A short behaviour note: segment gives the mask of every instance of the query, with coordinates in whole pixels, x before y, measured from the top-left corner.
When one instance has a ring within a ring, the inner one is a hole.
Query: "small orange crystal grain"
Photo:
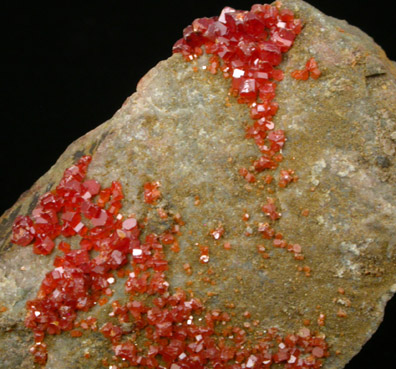
[[[319,326],[324,326],[325,324],[326,315],[324,313],[320,313],[318,318],[317,321],[317,322]]]
[[[158,182],[149,182],[145,184],[144,185],[144,201],[149,204],[153,204],[156,200],[160,198],[161,194],[158,188],[160,187],[160,183]]]
[[[221,225],[218,226],[218,227],[210,232],[210,235],[216,240],[220,239],[224,234],[225,230],[223,226]]]
[[[106,297],[101,297],[103,298],[99,299],[98,304],[101,306],[105,305],[108,301],[108,298]]]
[[[80,331],[78,330],[72,330],[70,333],[71,336],[74,337],[80,337],[84,334]]]
[[[309,72],[306,70],[296,70],[291,73],[291,75],[292,77],[297,80],[308,80],[309,76]]]
[[[318,66],[316,61],[312,56],[306,63],[305,69],[309,71],[310,75],[311,78],[316,79],[321,75],[321,71],[318,68]]]
[[[310,71],[310,76],[311,78],[316,80],[317,79],[320,77],[321,73],[321,71],[317,68],[314,69]]]
[[[170,249],[175,253],[181,252],[180,251],[180,247],[178,241],[176,241],[171,245]]]
[[[239,171],[238,171],[241,176],[245,178],[245,180],[249,183],[254,183],[256,181],[256,177],[250,172],[245,168],[240,168]]]
[[[191,265],[189,263],[185,263],[184,265],[183,263],[183,268],[187,275],[191,275],[192,273]]]
[[[157,209],[158,216],[162,219],[166,219],[168,218],[168,214],[166,212],[163,208],[158,208],[160,209]]]
[[[281,216],[281,215],[276,209],[276,205],[274,204],[275,200],[273,198],[267,197],[267,203],[262,206],[262,211],[269,217],[273,220],[276,220],[280,218]]]

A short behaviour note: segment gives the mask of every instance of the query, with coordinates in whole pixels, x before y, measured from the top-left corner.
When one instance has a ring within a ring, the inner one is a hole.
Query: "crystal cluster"
[[[47,255],[54,249],[56,237],[62,236],[66,238],[74,236],[80,236],[79,249],[73,249],[67,242],[61,241],[58,246],[63,256],[55,256],[54,269],[45,276],[35,300],[28,301],[27,306],[28,312],[25,321],[26,326],[34,331],[36,344],[31,349],[37,362],[42,364],[46,362],[46,349],[43,341],[45,334],[58,334],[64,331],[72,330],[78,311],[87,311],[95,304],[103,293],[110,294],[111,272],[119,268],[128,262],[128,256],[135,250],[140,250],[139,231],[135,218],[124,218],[119,212],[123,196],[121,184],[114,181],[110,187],[102,189],[97,180],[84,180],[91,157],[86,156],[81,158],[77,164],[67,169],[56,189],[43,195],[32,213],[32,219],[28,216],[18,216],[13,226],[12,242],[22,246],[33,243],[33,253]],[[98,256],[91,256],[91,250],[95,250]]]
[[[81,337],[84,333],[76,328],[97,330],[97,320],[91,317],[77,322],[78,311],[88,311],[97,303],[101,304],[101,295],[112,295],[110,285],[115,282],[114,271],[128,265],[134,270],[126,272],[128,277],[125,283],[125,291],[130,297],[126,305],[113,300],[111,316],[118,319],[118,325],[107,321],[99,330],[110,341],[116,358],[128,366],[163,367],[174,369],[204,368],[209,364],[217,368],[241,369],[246,368],[270,368],[273,363],[284,364],[284,368],[319,368],[323,365],[320,359],[328,355],[327,344],[322,336],[311,333],[306,327],[296,334],[280,335],[274,327],[252,344],[248,344],[247,333],[244,329],[231,324],[231,317],[227,312],[219,310],[210,311],[196,298],[188,298],[185,291],[178,289],[172,294],[165,273],[168,268],[164,247],[173,247],[182,222],[179,216],[175,216],[176,226],[161,235],[149,234],[142,244],[139,240],[140,230],[135,216],[125,218],[119,212],[123,196],[121,186],[117,181],[103,190],[96,180],[84,180],[91,157],[83,157],[78,163],[66,170],[60,183],[55,190],[42,196],[33,212],[32,219],[28,216],[21,216],[16,219],[13,229],[13,242],[22,246],[33,243],[33,252],[47,255],[54,249],[55,239],[59,236],[70,237],[80,235],[80,248],[74,249],[64,241],[59,242],[58,248],[64,255],[55,257],[53,270],[46,274],[35,299],[27,302],[26,326],[34,331],[35,344],[30,349],[37,363],[45,365],[47,358],[47,349],[44,339],[46,334],[54,335],[69,330],[72,337]],[[209,262],[209,248],[201,245],[201,263]],[[130,331],[124,331],[121,324],[133,322],[135,328],[131,338]],[[144,337],[144,343],[139,346],[136,336]],[[215,236],[225,231],[220,227],[214,231]],[[51,248],[43,248],[43,239],[46,246],[51,240]]]
[[[211,55],[207,69],[212,73],[216,73],[220,70],[225,78],[231,79],[230,94],[237,98],[238,102],[248,106],[253,123],[246,128],[246,138],[254,140],[261,154],[252,164],[251,168],[239,168],[239,174],[249,183],[255,183],[259,180],[267,184],[271,183],[274,177],[268,174],[264,177],[257,177],[263,172],[267,173],[278,168],[283,159],[282,150],[287,139],[284,130],[276,128],[272,120],[278,109],[278,105],[275,101],[277,83],[283,79],[284,75],[283,71],[277,68],[282,60],[282,55],[291,48],[296,37],[302,31],[302,22],[289,10],[277,6],[255,4],[250,11],[240,11],[226,6],[218,17],[196,19],[191,25],[184,29],[183,38],[176,42],[173,48],[173,53],[181,53],[187,61],[192,61],[205,52]],[[296,181],[298,177],[292,169],[281,169],[277,184],[281,189]],[[282,214],[276,210],[275,199],[271,199],[261,208],[272,222],[278,220]],[[303,74],[316,79],[321,75],[315,60],[311,57],[306,64]],[[283,240],[282,246],[278,246],[275,239],[273,245],[293,251],[297,260],[303,260],[302,250],[295,252],[292,245]],[[267,230],[261,233],[266,240],[275,237],[276,231],[266,223]],[[291,76],[301,79],[296,70]]]
[[[173,48],[173,52],[180,53],[188,60],[193,60],[203,53],[203,47],[205,52],[221,59],[221,63],[215,62],[217,68],[213,68],[213,63],[217,59],[210,58],[209,70],[213,73],[220,69],[226,78],[231,78],[231,93],[238,98],[238,102],[249,105],[251,117],[254,121],[253,125],[247,128],[247,137],[254,139],[262,155],[254,164],[255,170],[260,172],[266,169],[275,169],[283,157],[279,153],[284,145],[286,138],[283,130],[276,130],[272,118],[278,110],[278,105],[274,100],[277,83],[283,79],[284,75],[282,70],[275,68],[282,62],[282,54],[290,49],[297,35],[301,32],[302,26],[301,20],[295,19],[293,13],[287,9],[280,9],[274,5],[252,5],[251,11],[241,11],[226,7],[218,17],[196,19],[191,25],[184,29],[183,38],[176,42]],[[253,177],[242,174],[250,182],[254,182]]]
[[[317,79],[321,76],[321,72],[318,67],[316,60],[314,58],[310,58],[306,63],[305,68],[302,70],[296,70],[291,73],[291,76],[297,80],[306,80],[310,77],[313,79]]]

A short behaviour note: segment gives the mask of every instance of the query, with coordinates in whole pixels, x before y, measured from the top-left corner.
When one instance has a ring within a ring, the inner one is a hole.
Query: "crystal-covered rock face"
[[[134,366],[181,368],[213,366],[239,368],[341,368],[373,332],[381,317],[383,305],[393,289],[395,263],[394,242],[394,172],[391,136],[396,115],[392,103],[396,95],[394,69],[371,41],[355,29],[322,15],[301,1],[284,1],[292,11],[274,6],[254,5],[249,13],[225,8],[218,18],[200,18],[184,31],[183,40],[175,44],[177,54],[151,71],[113,119],[71,145],[59,161],[1,220],[4,231],[0,270],[0,348],[8,350],[0,366],[33,368],[33,359],[52,368],[116,368]],[[388,156],[391,166],[378,168],[376,156]],[[299,30],[295,17],[304,20],[304,28]],[[384,71],[371,78],[369,70]]]
[[[102,190],[99,181],[85,178],[92,156],[84,156],[77,163],[66,170],[56,189],[43,195],[32,212],[34,221],[28,216],[18,216],[14,223],[12,241],[22,247],[34,242],[34,253],[48,255],[53,251],[56,238],[61,235],[67,238],[80,235],[80,249],[72,249],[68,243],[61,241],[58,247],[64,255],[55,257],[53,270],[46,274],[35,300],[28,300],[25,326],[34,332],[35,342],[30,350],[37,364],[46,365],[48,357],[45,336],[69,331],[72,338],[83,336],[77,316],[79,311],[89,311],[95,304],[104,305],[113,294],[110,285],[115,282],[114,269],[129,274],[125,284],[125,293],[130,295],[130,302],[122,305],[116,300],[112,302],[113,311],[110,315],[118,318],[119,324],[134,322],[136,328],[126,332],[120,325],[106,322],[99,331],[111,342],[116,360],[124,360],[127,365],[158,367],[164,362],[174,368],[203,368],[208,365],[218,368],[270,368],[273,363],[284,365],[288,368],[322,367],[322,358],[329,355],[328,346],[323,336],[315,333],[285,335],[273,327],[268,334],[256,334],[255,342],[248,342],[244,327],[233,326],[229,314],[218,309],[210,311],[197,299],[187,300],[186,291],[179,289],[172,296],[169,291],[170,285],[164,273],[168,268],[163,246],[176,245],[180,227],[159,236],[152,234],[146,237],[146,243],[140,244],[138,223],[134,217],[125,219],[121,212],[123,195],[121,183],[113,181],[111,186]],[[276,160],[285,142],[284,130],[275,130],[271,120],[279,106],[271,101],[275,94],[259,98],[259,89],[273,80],[283,80],[283,72],[271,68],[277,64],[269,54],[261,54],[256,50],[276,50],[278,56],[289,49],[301,28],[294,29],[299,22],[289,11],[267,6],[247,12],[236,11],[231,8],[225,8],[219,18],[198,19],[184,31],[184,40],[194,53],[203,54],[198,49],[206,41],[205,49],[215,54],[209,61],[208,70],[215,75],[221,63],[227,77],[232,75],[232,93],[239,97],[239,102],[249,105],[251,118],[258,120],[250,131],[250,138],[254,138],[259,147],[268,140],[267,160]],[[144,202],[153,206],[161,196],[159,182],[148,182],[143,185]],[[273,199],[269,197],[262,210],[273,221],[281,218]],[[279,233],[272,235],[275,247],[295,250],[294,245],[288,245]],[[200,245],[200,263],[209,264],[209,247]],[[210,233],[214,240],[219,240],[225,233],[224,227],[219,225]],[[289,171],[283,170],[281,179],[283,187],[292,180]],[[243,168],[240,172],[248,182],[254,182],[252,174]],[[145,335],[145,344],[140,346],[134,337]],[[132,272],[121,269],[129,260],[132,267]],[[220,332],[219,324],[229,323],[226,332]],[[181,48],[178,41],[174,50],[185,54],[185,47]],[[185,55],[188,61],[198,55]],[[191,320],[201,321],[205,317],[204,323],[197,324]],[[175,252],[181,251],[178,247],[169,248]],[[258,173],[265,168],[255,168]]]
[[[77,164],[67,169],[55,191],[44,194],[33,211],[35,222],[28,216],[18,216],[14,222],[12,239],[14,243],[24,247],[33,242],[35,254],[48,255],[54,249],[56,237],[62,235],[67,238],[80,235],[79,249],[71,249],[70,245],[62,240],[57,247],[64,255],[55,257],[52,270],[46,274],[35,299],[27,301],[25,326],[33,331],[35,341],[29,350],[37,364],[46,365],[48,358],[46,335],[57,335],[68,331],[73,338],[83,337],[83,329],[97,331],[97,325],[89,325],[87,321],[78,319],[78,312],[88,312],[97,304],[103,306],[114,293],[110,287],[118,278],[127,274],[125,293],[129,295],[129,302],[122,304],[117,300],[113,300],[110,316],[118,318],[118,324],[105,322],[99,332],[110,341],[116,360],[124,360],[128,366],[163,367],[159,364],[164,361],[167,366],[182,368],[203,368],[209,364],[219,368],[269,368],[273,363],[284,364],[287,368],[322,367],[322,358],[329,355],[328,346],[323,337],[306,330],[302,333],[283,335],[273,328],[256,340],[253,346],[247,342],[246,331],[241,327],[231,325],[231,318],[229,314],[218,309],[210,311],[197,298],[187,298],[187,292],[179,288],[171,295],[169,291],[170,285],[164,273],[168,268],[164,247],[174,245],[180,232],[178,226],[160,236],[151,233],[141,245],[139,240],[140,230],[135,217],[125,218],[118,210],[112,211],[114,203],[123,200],[122,184],[113,181],[111,187],[100,190],[100,184],[95,180],[84,180],[91,157],[83,156]],[[144,184],[144,200],[151,205],[158,197],[151,194],[159,188],[157,183]],[[271,201],[262,208],[272,220],[280,218]],[[201,251],[200,262],[204,264],[209,262],[209,246],[200,246]],[[226,230],[220,226],[210,233],[215,240],[220,239]],[[125,330],[122,325],[132,322],[136,326],[133,330]],[[94,216],[82,210],[93,207],[98,208]],[[137,343],[136,336],[145,336],[145,345]],[[219,326],[229,323],[226,332],[219,332]],[[90,229],[83,221],[82,215],[93,225]],[[121,268],[127,263],[131,265],[133,272]],[[52,216],[46,219],[43,215],[52,211]],[[97,203],[91,200],[97,195]],[[247,311],[244,316],[251,317]],[[74,232],[64,231],[71,228]]]

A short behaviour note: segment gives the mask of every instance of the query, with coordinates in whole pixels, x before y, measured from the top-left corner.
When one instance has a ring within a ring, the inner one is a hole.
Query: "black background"
[[[227,5],[239,9],[249,9],[254,1],[148,1],[137,4],[133,1],[109,1],[101,3],[81,2],[76,6],[57,1],[48,6],[39,5],[35,2],[9,2],[2,11],[3,41],[1,48],[3,65],[2,99],[0,140],[1,154],[1,197],[0,214],[12,205],[23,191],[27,190],[38,178],[46,172],[71,142],[111,117],[127,97],[132,94],[139,79],[159,61],[170,56],[173,43],[181,37],[183,28],[199,17],[218,15],[223,7]],[[313,0],[309,2],[329,15],[346,20],[372,36],[392,60],[396,60],[395,35],[394,27],[396,19],[395,13],[389,8],[391,1],[357,1]],[[395,359],[396,298],[387,305],[385,320],[371,340],[346,368],[357,369],[392,368]]]

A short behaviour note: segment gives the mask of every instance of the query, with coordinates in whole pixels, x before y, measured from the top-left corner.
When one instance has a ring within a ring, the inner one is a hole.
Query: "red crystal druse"
[[[110,187],[100,190],[100,184],[94,180],[83,181],[92,157],[84,156],[74,165],[66,170],[59,184],[54,191],[45,194],[41,197],[32,213],[32,219],[28,216],[19,216],[14,223],[12,241],[24,247],[33,242],[33,253],[47,255],[53,251],[56,237],[61,235],[65,237],[80,236],[80,249],[72,250],[68,243],[60,242],[58,248],[63,252],[63,256],[57,256],[54,261],[54,269],[45,276],[35,300],[28,301],[27,306],[26,326],[34,331],[36,342],[32,349],[37,362],[43,363],[45,348],[43,341],[45,334],[56,334],[73,329],[78,311],[88,311],[97,301],[100,295],[108,289],[112,270],[116,270],[127,263],[129,254],[140,245],[138,224],[135,218],[125,219],[118,213],[123,197],[121,184],[113,182]],[[94,250],[99,254],[95,257],[91,257],[90,250]],[[97,201],[92,200],[96,195]]]
[[[246,128],[246,137],[254,140],[262,155],[253,164],[253,168],[257,173],[276,169],[283,158],[281,153],[286,141],[285,131],[276,128],[272,120],[278,109],[278,104],[274,101],[277,83],[283,79],[284,72],[276,67],[282,62],[282,54],[288,51],[293,44],[295,38],[302,30],[302,21],[295,18],[292,12],[279,6],[263,5],[253,5],[250,11],[241,11],[228,7],[224,8],[219,17],[197,19],[183,31],[183,38],[174,44],[173,52],[182,54],[186,60],[192,60],[203,54],[203,48],[207,54],[211,54],[208,70],[215,74],[219,68],[226,78],[231,78],[231,94],[237,97],[239,103],[248,105],[253,124]],[[278,186],[285,187],[293,180],[297,181],[297,176],[287,175],[287,171],[282,170]],[[245,168],[241,168],[238,173],[243,176],[247,182],[254,183],[259,179]],[[316,63],[312,57],[307,63],[307,67],[314,77],[318,71]],[[272,221],[280,218],[271,216]]]
[[[247,104],[250,109],[251,117],[255,122],[247,128],[247,137],[254,139],[261,152],[265,155],[267,164],[254,166],[257,171],[276,168],[277,164],[272,157],[282,149],[286,139],[283,130],[274,130],[272,118],[277,112],[278,106],[274,101],[277,82],[282,80],[284,76],[283,71],[275,68],[282,62],[282,54],[290,49],[296,36],[302,31],[302,20],[296,19],[290,10],[268,5],[253,5],[250,11],[241,11],[225,7],[219,17],[197,19],[183,31],[183,38],[174,44],[173,52],[180,53],[188,60],[192,60],[202,54],[202,47],[209,54],[220,57],[222,63],[220,67],[225,77],[232,79],[231,86],[231,93],[238,98],[238,102]],[[253,178],[249,176],[248,181],[253,182]]]
[[[209,311],[197,298],[188,298],[185,291],[178,289],[171,295],[165,272],[168,268],[164,247],[175,243],[178,227],[161,235],[149,234],[142,244],[139,240],[139,226],[135,217],[124,218],[119,212],[111,213],[114,202],[122,199],[122,186],[116,181],[110,187],[100,191],[96,182],[88,182],[96,188],[89,196],[85,196],[86,186],[79,186],[83,181],[90,158],[84,156],[76,165],[66,170],[59,186],[52,192],[42,196],[33,213],[48,221],[39,223],[26,216],[19,217],[14,224],[13,241],[27,247],[27,241],[36,243],[35,237],[48,238],[54,243],[56,236],[61,234],[76,216],[83,223],[85,230],[80,238],[80,249],[72,249],[69,243],[61,241],[58,246],[63,255],[55,257],[53,270],[46,274],[35,299],[27,302],[26,326],[34,331],[35,343],[30,350],[36,362],[45,366],[48,354],[44,339],[46,334],[59,334],[63,331],[70,331],[71,337],[79,337],[84,334],[75,328],[79,326],[84,329],[96,329],[96,319],[92,318],[77,322],[78,311],[87,311],[99,301],[100,296],[108,291],[115,278],[112,272],[127,264],[133,267],[125,283],[125,290],[130,296],[130,301],[123,305],[116,301],[112,303],[113,311],[110,315],[118,319],[120,325],[109,322],[102,325],[100,331],[111,343],[115,356],[128,364],[154,368],[165,365],[166,368],[203,368],[210,364],[215,367],[232,369],[253,368],[270,368],[273,363],[284,364],[284,368],[318,368],[322,366],[321,358],[328,356],[328,348],[323,336],[312,335],[306,328],[302,333],[282,335],[272,328],[252,345],[247,345],[247,333],[243,328],[229,324],[224,331],[224,324],[231,322],[230,314],[217,310]],[[146,342],[141,348],[134,339],[123,338],[130,333],[123,330],[121,324],[132,321],[135,327],[134,334],[144,335]],[[85,226],[86,219],[99,219],[104,211],[107,220],[101,225]],[[209,247],[200,245],[202,263],[209,262]],[[82,214],[83,209],[97,207],[95,218]],[[75,166],[83,176],[68,175]],[[48,218],[43,215],[55,208],[55,214]],[[72,190],[64,191],[70,181],[74,181]],[[220,226],[215,231],[221,233],[225,230]],[[90,250],[95,250],[97,255],[93,256]]]
[[[250,11],[241,11],[228,7],[224,8],[219,17],[205,18],[195,20],[192,25],[186,28],[183,33],[183,38],[174,45],[173,52],[182,54],[188,62],[193,60],[205,52],[212,55],[209,60],[208,70],[212,73],[222,70],[224,78],[231,78],[231,85],[230,94],[236,97],[238,102],[248,106],[253,124],[246,127],[246,138],[253,139],[261,153],[249,169],[242,167],[238,172],[250,184],[263,182],[269,185],[274,177],[267,174],[263,177],[260,173],[272,171],[278,168],[283,160],[282,151],[286,141],[286,136],[284,130],[276,129],[273,119],[278,109],[278,105],[275,101],[277,83],[284,78],[284,72],[276,67],[282,62],[282,54],[288,51],[291,47],[295,38],[302,30],[302,22],[294,17],[293,13],[287,9],[282,9],[279,3],[274,6],[268,5],[253,5]],[[280,169],[280,174],[277,180],[278,186],[284,188],[293,182],[299,179],[292,169]],[[275,198],[265,205],[261,208],[273,223],[281,217],[281,213],[276,210]],[[303,76],[318,78],[320,74],[317,63],[314,58],[310,58],[306,63]],[[264,231],[258,230],[264,238],[271,239],[276,231],[268,225],[268,229]],[[295,256],[297,260],[303,259],[299,251]],[[274,188],[268,187],[268,193],[274,193]]]
[[[174,216],[175,225],[161,235],[149,234],[141,243],[139,225],[135,216],[125,217],[119,213],[122,207],[123,194],[120,182],[113,182],[110,187],[103,189],[95,179],[85,179],[91,157],[85,155],[77,163],[66,170],[58,186],[41,197],[31,216],[18,216],[13,227],[12,242],[24,247],[33,243],[33,253],[47,255],[54,250],[57,237],[78,237],[79,248],[73,249],[69,243],[62,241],[57,246],[62,254],[54,259],[54,269],[46,274],[35,299],[27,302],[26,326],[34,331],[35,344],[30,349],[36,362],[45,366],[47,358],[46,334],[58,334],[69,330],[71,337],[80,337],[84,333],[76,328],[97,330],[97,320],[91,317],[77,321],[78,311],[88,311],[96,304],[105,304],[108,296],[112,295],[111,285],[115,282],[115,269],[119,277],[126,276],[125,291],[130,300],[124,304],[113,300],[111,315],[119,323],[105,322],[99,330],[111,343],[116,358],[123,361],[122,368],[129,365],[156,368],[182,369],[211,367],[232,369],[255,368],[269,369],[273,363],[281,364],[287,369],[320,368],[324,357],[329,355],[324,335],[312,334],[306,327],[294,334],[281,334],[274,327],[263,333],[255,332],[256,339],[253,343],[245,330],[232,324],[231,316],[225,311],[208,309],[198,300],[181,289],[172,290],[165,274],[169,267],[165,248],[178,252],[177,234],[183,223],[179,215]],[[241,168],[238,172],[251,184],[257,180],[251,171],[261,172],[276,169],[283,158],[281,152],[286,140],[284,130],[275,129],[272,119],[279,107],[274,101],[276,85],[285,75],[276,67],[281,63],[283,53],[289,50],[302,26],[290,10],[268,5],[254,5],[250,11],[239,11],[226,7],[218,17],[197,19],[184,30],[184,37],[176,43],[173,50],[182,53],[188,61],[203,54],[202,46],[212,56],[208,70],[215,74],[220,68],[226,78],[232,78],[231,91],[238,101],[249,106],[253,125],[247,128],[246,137],[254,139],[262,154],[249,169]],[[301,245],[289,244],[268,223],[259,224],[258,230],[266,240],[273,240],[273,246],[285,248],[294,253],[296,258],[301,258]],[[161,196],[158,181],[144,184],[144,202],[153,206]],[[282,215],[277,211],[274,199],[269,197],[261,209],[273,222]],[[285,187],[297,178],[292,170],[280,170],[279,187]],[[200,263],[209,263],[209,246],[198,245],[200,249]],[[224,228],[220,225],[209,234],[217,241],[224,235]],[[309,66],[312,78],[318,74],[316,65],[311,59]],[[125,331],[122,324],[133,322],[133,332]],[[192,273],[191,266],[187,263],[182,266],[188,274]],[[263,180],[270,185],[273,177],[268,174]],[[259,250],[264,258],[270,257],[260,245]],[[166,218],[167,214],[163,210],[158,213]]]

